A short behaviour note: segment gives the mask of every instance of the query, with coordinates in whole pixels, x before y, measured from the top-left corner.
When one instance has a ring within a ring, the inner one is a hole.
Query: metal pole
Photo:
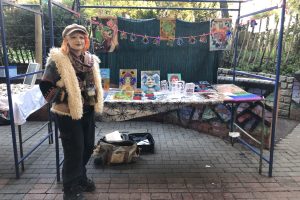
[[[4,21],[3,6],[3,2],[0,0],[0,13],[1,11],[0,18],[1,36],[3,56],[4,58],[5,71],[7,87],[7,91],[9,107],[10,121],[12,136],[13,148],[14,154],[14,158],[15,168],[16,178],[18,178],[20,177],[18,164],[18,154],[17,149],[16,136],[14,120],[13,109],[11,92],[10,87],[9,67],[8,66],[8,58],[6,44],[5,26]]]
[[[246,14],[247,15],[243,15],[239,17],[240,19],[251,16],[255,15],[269,11],[271,11],[275,9],[276,9],[280,8],[278,6],[275,6],[268,8],[254,12]]]
[[[152,9],[161,10],[166,10],[164,9],[173,10],[201,10],[218,11],[222,10],[235,11],[239,11],[239,9],[235,9],[219,8],[203,8],[185,7],[154,7],[136,6],[83,6],[85,5],[79,7],[84,8],[97,8],[114,9],[149,9],[154,10]]]
[[[239,9],[237,18],[236,23],[236,32],[234,44],[235,45],[234,48],[234,63],[233,68],[234,66],[233,75],[233,83],[235,83],[235,77],[236,73],[235,72],[237,64],[238,52],[238,45],[239,29],[239,23],[240,15],[241,3],[239,3]]]
[[[54,33],[53,22],[52,7],[52,0],[48,0],[48,12],[49,18],[50,22],[49,20],[50,30],[50,48],[54,47]]]
[[[77,14],[78,13],[80,13],[80,0],[76,0],[76,4],[78,5],[75,6]],[[78,18],[78,24],[81,24],[80,18]]]
[[[44,24],[45,24],[44,18],[44,14],[42,10],[42,0],[40,0],[40,7],[42,15],[41,14],[42,20],[42,65],[43,67],[46,63],[46,47],[45,32],[45,28]]]
[[[238,44],[239,28],[239,21],[240,15],[241,3],[239,3],[238,15],[236,21],[236,31],[234,43],[234,53],[233,74],[233,85],[235,82],[235,78],[236,74],[235,70],[236,70],[238,54]],[[235,105],[233,102],[231,108],[231,116],[230,131],[232,132],[234,128],[234,123]]]
[[[263,100],[262,103],[262,125],[263,129],[261,134],[261,138],[259,139],[261,139],[260,143],[261,141],[260,148],[260,152],[259,167],[259,174],[263,173],[262,172],[262,162],[263,158],[264,142],[264,138],[266,129],[265,128],[265,100]]]
[[[278,43],[276,63],[276,78],[274,90],[274,103],[272,117],[272,122],[271,139],[270,154],[269,173],[269,177],[272,177],[273,163],[274,150],[275,138],[275,131],[277,118],[278,112],[277,114],[278,102],[278,94],[280,75],[280,70],[282,51],[282,45],[284,29],[285,14],[286,4],[286,0],[283,0],[282,2],[281,17],[280,27]]]

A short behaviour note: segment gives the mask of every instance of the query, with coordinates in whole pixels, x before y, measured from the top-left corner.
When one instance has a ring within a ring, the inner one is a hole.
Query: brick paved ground
[[[88,200],[129,199],[141,199],[145,200],[160,199],[182,199],[186,200],[195,199],[262,199],[283,200],[300,199],[300,124],[296,127],[294,131],[276,145],[273,178],[267,177],[267,165],[265,165],[263,175],[258,175],[258,157],[237,143],[232,147],[229,143],[221,139],[177,126],[152,122],[116,122],[114,123],[97,123],[97,138],[112,130],[135,129],[149,129],[152,133],[156,142],[155,146],[156,154],[142,155],[137,163],[119,166],[94,167],[92,159],[88,167],[89,173],[98,188],[94,193],[85,193]],[[30,200],[53,199],[62,199],[62,185],[56,181],[54,145],[44,144],[27,160],[25,165],[26,169],[19,180],[15,179],[10,131],[10,126],[0,126],[0,199],[26,199]],[[28,122],[22,127],[24,138],[39,126],[42,122]],[[25,146],[25,151],[39,140],[38,136],[28,141]]]

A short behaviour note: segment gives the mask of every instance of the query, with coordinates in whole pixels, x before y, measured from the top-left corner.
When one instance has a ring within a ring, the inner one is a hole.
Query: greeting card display
[[[193,83],[186,83],[185,86],[185,94],[188,96],[192,96],[194,92],[195,88],[195,84]]]
[[[105,91],[108,91],[110,87],[110,69],[108,68],[101,68],[100,71],[102,83],[102,86]]]
[[[167,80],[162,80],[160,84],[162,92],[163,91],[167,91],[169,88]]]
[[[216,92],[216,91],[211,84],[207,81],[199,81],[195,83],[195,92],[201,92],[205,93]]]
[[[122,90],[133,90],[137,88],[137,69],[120,69],[119,78],[119,88]]]
[[[149,92],[153,92],[161,90],[160,89],[160,71],[141,71],[141,88],[145,93]]]
[[[168,75],[167,73],[168,79],[169,84],[176,81],[181,81],[181,74],[179,73],[169,73]]]

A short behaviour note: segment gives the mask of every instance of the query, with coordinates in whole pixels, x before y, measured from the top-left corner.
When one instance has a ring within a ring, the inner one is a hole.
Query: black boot
[[[82,191],[85,192],[91,192],[95,191],[96,187],[95,188],[95,183],[90,179],[88,178],[86,178],[80,181],[80,186],[82,187]]]
[[[64,188],[63,192],[64,190],[63,200],[86,200],[83,195],[82,187],[78,185],[76,186],[74,186],[70,188]]]

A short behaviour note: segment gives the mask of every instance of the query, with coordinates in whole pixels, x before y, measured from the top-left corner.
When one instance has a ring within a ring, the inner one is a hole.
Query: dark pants
[[[55,115],[57,121],[63,148],[64,154],[64,160],[62,172],[63,184],[65,190],[66,190],[74,186],[78,185],[81,180],[86,178],[86,166],[93,152],[94,145],[95,139],[95,124],[94,111],[90,110],[90,111],[84,113],[82,118],[79,120],[72,120],[70,116]]]

